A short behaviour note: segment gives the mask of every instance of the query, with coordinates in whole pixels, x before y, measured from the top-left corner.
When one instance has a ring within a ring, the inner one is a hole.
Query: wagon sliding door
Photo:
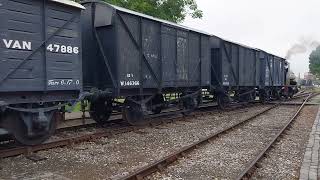
[[[204,58],[207,58],[209,53],[205,48],[201,49],[205,44],[208,48],[208,38],[202,38],[200,34],[193,32],[175,28],[170,26],[162,25],[162,38],[161,40],[162,44],[163,80],[164,87],[196,87],[201,86],[201,63],[208,63],[209,60]],[[210,80],[205,79],[205,83]],[[204,43],[201,42],[204,41]]]
[[[163,83],[164,87],[174,87],[178,86],[175,83],[177,70],[176,72],[177,60],[177,34],[176,29],[173,28],[168,26],[162,26],[162,33],[161,31],[162,37],[161,41],[162,43],[162,54],[163,70],[162,74],[163,78]]]

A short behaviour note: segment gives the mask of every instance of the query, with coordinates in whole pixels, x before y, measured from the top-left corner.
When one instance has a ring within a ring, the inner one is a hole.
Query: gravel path
[[[258,106],[249,108],[236,110],[232,112],[214,113],[200,113],[195,117],[186,118],[188,121],[179,121],[175,123],[158,126],[155,128],[147,128],[134,132],[118,135],[110,139],[104,138],[99,141],[81,144],[70,148],[58,148],[47,151],[39,152],[38,155],[48,159],[38,162],[33,162],[22,156],[0,160],[0,177],[4,179],[19,179],[23,178],[44,179],[59,179],[63,178],[76,179],[116,179],[126,174],[135,169],[148,164],[179,149],[215,132],[224,128],[236,122],[243,120],[271,106]]]
[[[188,179],[192,180],[197,179],[234,179],[238,173],[239,173],[243,170],[245,165],[255,157],[276,134],[297,109],[298,108],[282,106],[281,107],[274,109],[250,122],[229,132],[228,134],[225,134],[216,139],[211,143],[201,147],[198,149],[190,153],[187,157],[183,158],[173,165],[168,167],[164,172],[154,174],[147,179]]]
[[[268,152],[268,156],[261,161],[260,166],[253,175],[251,179],[280,179],[284,180],[299,179],[299,173],[300,169],[303,159],[305,148],[308,141],[309,135],[310,132],[317,114],[318,108],[317,106],[308,106],[303,109],[301,113],[294,123],[290,131],[287,131],[286,135],[281,138],[279,142]]]

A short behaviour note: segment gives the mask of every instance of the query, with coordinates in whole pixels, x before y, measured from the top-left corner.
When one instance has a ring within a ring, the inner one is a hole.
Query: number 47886
[[[47,46],[47,50],[51,52],[63,53],[74,54],[78,54],[79,52],[79,47],[75,47],[63,45],[55,44],[50,44]]]

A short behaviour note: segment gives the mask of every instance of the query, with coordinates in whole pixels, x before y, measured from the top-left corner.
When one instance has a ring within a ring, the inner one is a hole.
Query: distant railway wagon
[[[212,85],[216,90],[217,97],[219,103],[223,104],[222,100],[228,101],[228,95],[232,90],[234,93],[234,99],[238,101],[245,101],[254,100],[256,95],[256,88],[260,86],[260,69],[259,50],[254,48],[243,45],[222,39],[218,37],[212,36],[211,41],[211,63]]]
[[[0,0],[0,112],[0,127],[7,129],[21,143],[30,145],[40,143],[48,138],[55,127],[55,119],[58,115],[58,110],[71,100],[76,100],[82,87],[81,62],[81,34],[80,17],[83,6],[71,1],[61,0]]]
[[[286,60],[282,58],[268,53],[260,50],[260,60],[261,64],[260,68],[261,74],[260,82],[261,90],[261,94],[263,94],[261,98],[265,98],[269,99],[270,97],[279,98],[282,96],[291,96],[293,95],[291,91],[292,89],[289,86],[290,90],[290,91],[284,91],[283,87],[286,86],[287,76],[288,72],[288,68],[286,64]]]
[[[285,73],[286,75],[285,59],[281,58],[271,54],[262,51],[260,52],[261,66],[261,72],[262,79],[261,77],[262,83],[262,85],[267,87],[274,86],[284,86],[285,84]]]
[[[251,101],[255,99],[258,94],[261,101],[273,99],[278,99],[283,96],[285,97],[292,96],[294,92],[291,87],[286,87],[289,89],[285,89],[286,83],[286,77],[288,72],[288,68],[286,65],[286,60],[282,58],[252,47],[228,41],[218,37],[212,36],[211,41],[211,45],[212,87],[214,87],[219,105],[223,106],[230,101],[230,98],[237,101]],[[231,91],[233,94],[232,98],[229,95]]]
[[[84,88],[89,91],[96,90],[91,100],[91,115],[98,121],[102,121],[108,119],[113,108],[112,99],[122,96],[125,97],[124,110],[124,115],[132,124],[136,124],[147,111],[160,112],[161,106],[163,106],[163,94],[172,92],[179,93],[185,98],[184,105],[187,109],[194,106],[193,99],[194,94],[201,93],[202,87],[210,86],[210,45],[209,47],[210,34],[189,28],[166,21],[98,1],[87,1],[81,4],[87,9],[83,13],[83,62]]]

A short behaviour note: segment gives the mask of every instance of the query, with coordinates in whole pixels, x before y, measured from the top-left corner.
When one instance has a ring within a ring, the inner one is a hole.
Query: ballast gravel
[[[34,162],[23,156],[3,159],[0,160],[0,179],[59,179],[118,179],[137,169],[142,167],[169,154],[195,142],[204,137],[230,126],[251,116],[269,107],[268,105],[262,106],[259,105],[254,107],[239,109],[230,112],[200,113],[196,113],[196,116],[191,116],[182,121],[177,121],[176,123],[166,124],[155,127],[149,127],[132,132],[116,135],[112,138],[102,138],[98,141],[85,143],[65,148],[58,148],[46,151],[38,152],[37,155],[46,159],[38,162]],[[227,142],[224,146],[230,146]]]
[[[252,175],[252,179],[280,179],[284,180],[299,179],[299,172],[302,165],[305,149],[309,138],[309,134],[311,130],[319,108],[316,106],[306,106],[302,111],[294,123],[292,127],[268,153],[267,157],[262,159],[260,163],[260,167],[256,169],[255,173]]]
[[[210,143],[197,149],[167,168],[162,172],[153,174],[146,179],[183,179],[190,180],[199,179],[203,180],[208,179],[235,179],[237,176],[255,156],[259,154],[262,149],[266,146],[292,116],[297,109],[294,107],[282,106],[267,112],[269,113],[264,114],[244,125],[240,126],[217,138]]]

